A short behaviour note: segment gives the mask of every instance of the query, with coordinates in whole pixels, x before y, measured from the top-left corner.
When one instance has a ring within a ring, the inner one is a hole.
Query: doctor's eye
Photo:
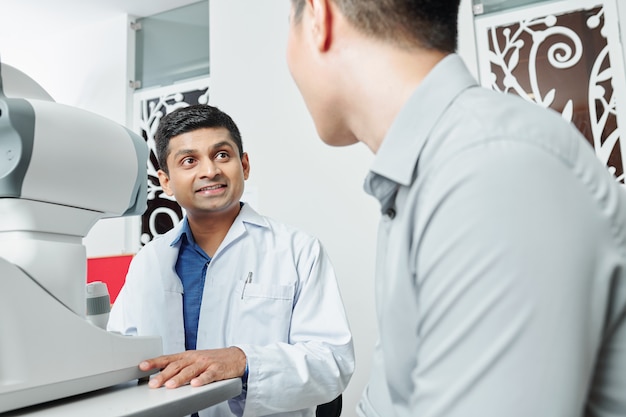
[[[219,151],[221,152],[217,152],[215,156],[215,159],[220,160],[228,160],[230,156],[230,154],[226,151]]]
[[[186,166],[191,165],[195,163],[195,159],[191,157],[187,157],[181,160],[181,165]]]

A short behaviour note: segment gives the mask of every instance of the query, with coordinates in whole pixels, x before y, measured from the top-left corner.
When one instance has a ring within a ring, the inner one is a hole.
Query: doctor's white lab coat
[[[316,405],[332,400],[344,390],[354,370],[354,355],[351,335],[332,265],[318,240],[285,225],[260,215],[246,203],[208,266],[199,320],[197,350],[237,346],[245,352],[249,366],[247,391],[237,398],[202,411],[200,416],[254,416],[269,415],[314,416]],[[136,255],[131,263],[124,286],[115,302],[110,315],[108,330],[130,335],[158,335],[163,338],[164,355],[185,351],[182,300],[183,286],[174,269],[180,247],[172,244],[180,232],[182,222],[171,231],[149,243]],[[253,279],[245,283],[250,271]]]

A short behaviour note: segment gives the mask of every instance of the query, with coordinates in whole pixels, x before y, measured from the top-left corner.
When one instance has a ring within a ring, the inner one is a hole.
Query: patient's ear
[[[332,39],[332,30],[333,16],[335,12],[334,5],[332,5],[330,0],[307,0],[308,6],[311,13],[313,21],[312,24],[313,37],[315,44],[320,51],[325,51],[329,49]]]

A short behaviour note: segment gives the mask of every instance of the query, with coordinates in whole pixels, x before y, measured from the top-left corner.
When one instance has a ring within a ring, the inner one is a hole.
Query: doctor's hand
[[[162,356],[144,361],[139,364],[139,368],[143,371],[155,369],[161,369],[160,373],[151,378],[149,382],[149,387],[156,388],[163,386],[167,388],[176,388],[188,383],[192,386],[201,386],[213,382],[243,376],[246,364],[246,357],[243,351],[236,347],[206,350],[191,350],[175,354]]]

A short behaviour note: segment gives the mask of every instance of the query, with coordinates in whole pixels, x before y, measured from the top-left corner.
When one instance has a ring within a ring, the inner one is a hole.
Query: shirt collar
[[[178,244],[184,236],[186,238],[187,242],[191,243],[195,242],[189,226],[188,219],[186,215],[181,222],[177,232],[174,236],[174,238],[170,244],[170,246],[174,246]]]
[[[239,213],[230,229],[237,229],[242,230],[245,228],[243,223],[252,224],[261,227],[269,227],[268,221],[254,210],[249,204],[243,202]],[[195,243],[189,224],[187,216],[185,216],[181,222],[174,228],[173,240],[171,241],[170,246],[175,246],[179,244],[184,235],[188,243]]]
[[[399,184],[407,186],[411,184],[419,156],[428,138],[431,131],[444,111],[459,94],[468,87],[474,86],[478,83],[469,72],[461,58],[456,54],[450,54],[442,60],[433,68],[416,89],[397,116],[382,143],[369,170]]]

